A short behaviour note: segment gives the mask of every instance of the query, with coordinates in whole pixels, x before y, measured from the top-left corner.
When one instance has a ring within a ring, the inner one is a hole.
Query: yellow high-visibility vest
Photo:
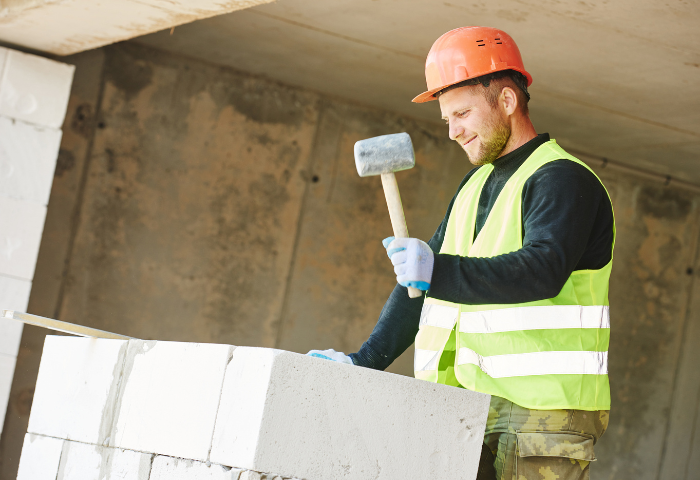
[[[454,304],[427,296],[421,315],[414,365],[416,378],[458,386],[505,398],[525,408],[546,409],[610,410],[610,394],[608,377],[609,315],[608,287],[612,264],[612,251],[610,263],[598,270],[579,270],[572,273],[557,296],[549,299],[517,304],[483,305]],[[506,183],[493,206],[481,231],[474,239],[478,202],[482,189],[493,168],[490,164],[481,167],[460,190],[451,211],[440,253],[462,256],[488,258],[522,249],[522,192],[524,184],[537,169],[551,161],[566,159],[588,168],[584,163],[564,151],[553,139],[536,149]]]

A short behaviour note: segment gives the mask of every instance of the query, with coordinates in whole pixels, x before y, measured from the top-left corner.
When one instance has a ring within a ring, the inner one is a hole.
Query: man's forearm
[[[405,287],[396,285],[381,313],[373,332],[357,353],[349,354],[353,361],[357,365],[379,370],[384,370],[413,343],[418,330],[424,296],[412,299],[409,298]]]

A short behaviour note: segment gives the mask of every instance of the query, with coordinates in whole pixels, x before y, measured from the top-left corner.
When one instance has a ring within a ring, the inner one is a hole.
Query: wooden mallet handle
[[[388,207],[393,230],[395,238],[408,238],[409,236],[397,182],[394,173],[384,173],[380,175]],[[408,293],[410,298],[416,298],[422,296],[422,291],[413,287],[408,287]]]

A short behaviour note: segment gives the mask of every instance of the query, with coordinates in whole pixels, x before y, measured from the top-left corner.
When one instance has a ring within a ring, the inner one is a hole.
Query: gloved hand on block
[[[312,350],[307,353],[308,357],[309,356],[315,357],[347,364],[354,365],[354,364],[351,358],[342,352],[337,352],[332,349],[322,351],[318,350]]]
[[[389,237],[383,240],[383,245],[387,249],[387,253],[394,266],[394,270],[397,275],[397,282],[404,287],[413,287],[426,292],[430,287],[434,263],[434,255],[429,245],[421,240],[413,238],[399,238]]]

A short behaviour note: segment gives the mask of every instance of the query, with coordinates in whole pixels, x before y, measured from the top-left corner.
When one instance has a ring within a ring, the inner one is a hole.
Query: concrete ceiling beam
[[[58,55],[69,55],[202,19],[271,2],[272,0],[200,0],[193,2],[181,0],[19,0],[0,0],[0,42]]]

